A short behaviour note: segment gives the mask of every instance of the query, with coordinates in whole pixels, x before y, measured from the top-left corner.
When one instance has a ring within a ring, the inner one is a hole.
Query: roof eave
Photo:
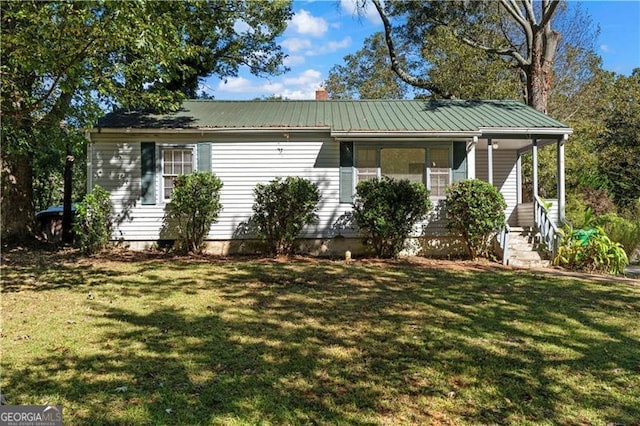
[[[353,130],[342,130],[340,131],[332,131],[331,136],[339,140],[345,140],[381,138],[390,139],[422,138],[435,139],[445,138],[448,139],[467,139],[482,135],[479,131],[373,131],[369,130],[365,131]]]
[[[328,126],[308,127],[275,126],[273,127],[225,127],[177,128],[142,128],[128,127],[124,128],[100,127],[91,128],[88,133],[99,134],[173,134],[177,133],[184,134],[199,134],[197,135],[208,134],[232,133],[236,134],[253,133],[292,132],[327,132],[331,130]]]
[[[570,135],[573,133],[573,129],[567,127],[563,128],[539,127],[522,127],[518,128],[514,127],[506,127],[502,128],[496,127],[480,127],[481,137],[485,138],[490,137],[504,137],[528,139],[555,137],[562,137]]]

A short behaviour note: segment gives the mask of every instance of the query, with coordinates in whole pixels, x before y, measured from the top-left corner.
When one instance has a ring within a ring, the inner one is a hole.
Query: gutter
[[[233,134],[287,132],[309,133],[326,132],[330,131],[330,126],[314,127],[295,127],[276,126],[272,127],[245,127],[223,128],[133,128],[129,127],[125,128],[92,128],[88,133],[97,134],[193,134],[197,135],[214,134]]]
[[[481,132],[477,131],[382,131],[378,132],[370,131],[358,131],[349,130],[345,131],[332,131],[330,135],[338,140],[370,139],[374,138],[379,139],[396,139],[403,138],[407,139],[424,138],[435,139],[433,138],[454,139],[467,139],[481,136]]]

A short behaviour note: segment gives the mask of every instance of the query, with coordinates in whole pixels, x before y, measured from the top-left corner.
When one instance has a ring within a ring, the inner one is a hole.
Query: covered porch
[[[491,128],[491,133],[487,132],[473,141],[470,145],[469,159],[475,159],[475,164],[470,164],[469,175],[486,181],[496,186],[504,196],[508,206],[505,212],[508,226],[500,237],[507,240],[509,229],[515,227],[531,229],[538,234],[552,256],[556,252],[558,227],[563,223],[565,216],[566,197],[565,186],[565,166],[564,151],[571,129],[556,129],[548,133],[514,133],[512,128],[504,132],[497,132]],[[539,149],[549,145],[555,146],[556,154],[556,198],[543,199],[539,193],[538,153]],[[530,188],[525,188],[523,174],[523,163],[526,153],[532,153],[527,158],[532,170]]]

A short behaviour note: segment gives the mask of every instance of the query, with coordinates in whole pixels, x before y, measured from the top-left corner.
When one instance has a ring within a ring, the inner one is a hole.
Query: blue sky
[[[377,31],[382,31],[382,24],[372,5],[363,16],[356,13],[353,0],[323,0],[317,1],[293,1],[294,15],[279,42],[288,56],[285,63],[291,70],[285,74],[268,78],[256,78],[246,70],[242,70],[238,77],[228,78],[226,82],[211,77],[201,87],[217,99],[251,99],[273,95],[279,95],[289,99],[313,99],[316,89],[321,86],[332,66],[342,63],[343,57],[360,49],[365,38]],[[596,44],[605,69],[629,76],[633,68],[640,67],[640,1],[584,1],[579,3],[588,10],[594,22],[600,26],[601,32]],[[570,2],[571,7],[579,2]]]

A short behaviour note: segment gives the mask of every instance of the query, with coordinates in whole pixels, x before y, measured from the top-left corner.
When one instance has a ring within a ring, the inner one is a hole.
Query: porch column
[[[493,185],[493,145],[492,140],[490,137],[487,141],[488,145],[487,146],[488,151],[487,155],[488,163],[488,182]]]
[[[474,136],[473,140],[467,143],[467,179],[476,179],[476,149],[478,138],[477,136]]]
[[[565,207],[566,203],[565,194],[565,172],[564,145],[568,135],[564,135],[561,139],[558,139],[557,144],[557,185],[558,207],[558,222],[562,223],[565,217]]]
[[[522,204],[522,155],[518,150],[517,154],[516,167],[516,205]]]
[[[534,200],[538,193],[538,140],[534,138],[532,148],[532,168],[533,174],[532,178],[533,182],[533,196]]]

